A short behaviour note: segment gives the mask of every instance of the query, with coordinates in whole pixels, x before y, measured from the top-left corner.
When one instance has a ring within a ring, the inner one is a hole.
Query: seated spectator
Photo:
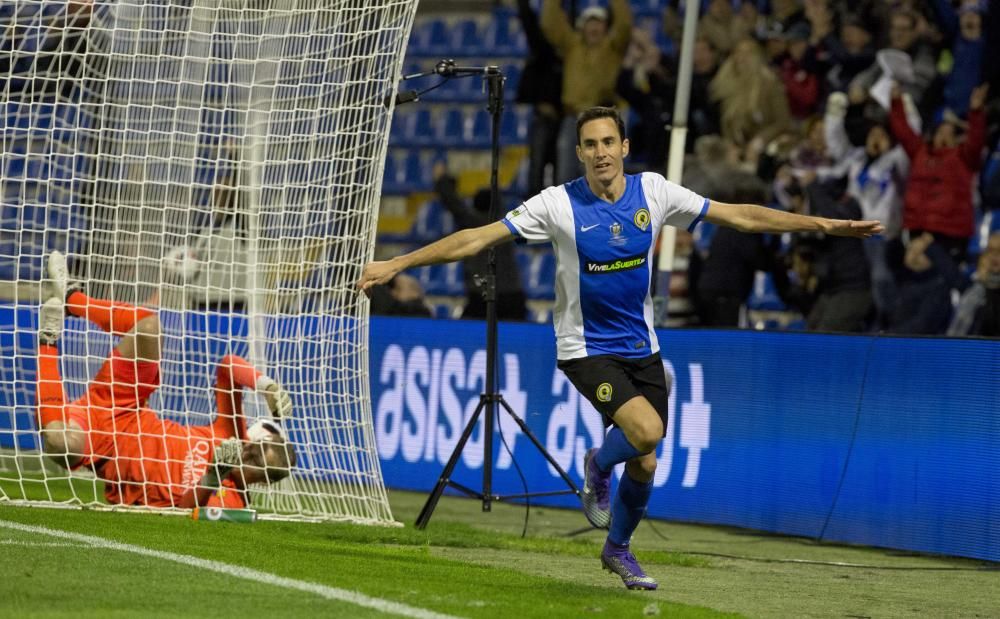
[[[613,22],[609,24],[608,10],[590,6],[580,14],[574,30],[559,0],[543,0],[541,16],[542,31],[563,61],[564,70],[562,95],[563,115],[558,138],[556,183],[563,183],[578,177],[582,171],[576,156],[577,137],[576,126],[577,115],[582,111],[596,105],[613,105],[616,96],[615,87],[632,30],[632,13],[628,0],[611,0]]]
[[[962,296],[947,332],[951,336],[973,335],[991,337],[1000,337],[1000,232],[994,232],[989,238],[986,249],[979,257],[977,268],[973,276],[973,284]]]
[[[973,233],[974,219],[972,190],[974,177],[982,164],[982,152],[985,136],[985,116],[983,108],[988,90],[985,85],[976,88],[970,97],[968,129],[965,141],[959,142],[960,125],[955,118],[945,118],[933,129],[931,141],[926,141],[916,134],[907,122],[902,99],[898,85],[893,88],[890,124],[892,132],[910,158],[911,170],[904,198],[903,227],[916,237],[922,232],[931,232],[936,240],[947,248],[950,255],[958,262],[964,260],[969,238]]]
[[[522,321],[526,319],[526,299],[521,282],[520,271],[514,252],[514,244],[505,244],[494,248],[496,263],[496,305],[498,318],[502,320]],[[457,229],[475,228],[491,223],[490,212],[491,193],[487,188],[475,193],[471,209],[458,195],[456,189],[456,179],[448,173],[443,164],[439,163],[434,166],[435,190],[442,205],[453,215]],[[467,301],[461,318],[483,320],[486,316],[486,305],[481,284],[488,273],[488,252],[482,252],[465,260],[463,272]]]
[[[414,277],[404,273],[400,273],[384,286],[376,286],[372,288],[371,303],[371,314],[402,316],[431,317],[431,312],[425,301],[423,290],[418,280]]]
[[[786,129],[790,122],[788,104],[781,81],[765,62],[759,45],[751,39],[743,39],[720,68],[710,87],[712,98],[720,104],[721,130],[722,136],[742,147],[747,147],[750,154],[748,159],[756,162],[756,156],[771,139]]]
[[[905,235],[890,244],[888,250],[888,261],[893,270],[897,284],[897,297],[887,331],[896,334],[926,335],[943,334],[948,327],[952,311],[952,290],[964,286],[963,277],[945,247],[928,232],[912,237]]]

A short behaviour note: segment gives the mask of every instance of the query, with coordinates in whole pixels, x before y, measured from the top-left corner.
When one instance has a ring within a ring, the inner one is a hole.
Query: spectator
[[[860,239],[844,239],[839,237],[800,234],[794,238],[793,265],[810,300],[807,305],[795,299],[787,282],[780,277],[776,277],[775,283],[780,295],[790,304],[797,304],[807,315],[807,328],[813,331],[860,332],[866,328],[872,305],[868,265]],[[841,183],[816,181],[810,173],[798,183],[790,182],[788,190],[792,212],[825,217],[861,219],[861,211],[857,201],[847,196]]]
[[[710,87],[712,99],[720,103],[721,131],[723,137],[752,151],[750,159],[754,160],[765,144],[788,127],[790,119],[787,100],[780,80],[765,63],[759,46],[751,39],[743,39],[736,47],[734,51],[720,68]]]
[[[843,124],[848,101],[844,93],[835,93],[828,99],[824,124],[828,151],[835,164],[821,174],[834,177],[847,177],[847,194],[858,202],[864,219],[879,220],[885,228],[885,234],[864,239],[864,247],[871,269],[872,291],[880,325],[885,325],[891,315],[895,296],[895,282],[886,257],[886,242],[899,237],[902,217],[902,197],[910,164],[901,146],[895,144],[885,123],[871,122],[866,132],[864,146],[852,147]]]
[[[615,97],[615,87],[632,30],[632,13],[628,0],[611,0],[614,22],[609,26],[608,10],[596,7],[587,8],[580,15],[574,29],[558,0],[542,0],[541,30],[563,60],[564,67],[562,96],[563,114],[558,138],[556,183],[564,183],[578,176],[580,167],[576,154],[577,139],[576,130],[577,114],[591,106],[612,104]]]
[[[973,89],[982,82],[982,72],[983,56],[986,44],[982,28],[983,22],[982,15],[983,9],[977,1],[963,1],[960,10],[956,12],[950,1],[944,0],[934,0],[932,4],[951,53],[951,60],[949,70],[945,71],[943,101],[945,107],[960,116],[965,116],[968,110],[968,102]]]
[[[663,172],[666,167],[668,143],[667,125],[670,121],[676,85],[676,79],[666,58],[646,30],[635,28],[618,78],[617,93],[628,103],[639,119],[629,130],[630,155],[633,165],[639,163],[645,169]]]
[[[496,303],[498,319],[521,321],[526,320],[526,299],[523,289],[513,244],[507,244],[495,248],[496,270]],[[441,203],[453,216],[458,230],[482,226],[492,221],[489,214],[491,195],[489,189],[483,189],[475,194],[472,209],[457,195],[456,180],[440,163],[434,167],[435,190]],[[461,318],[482,319],[486,318],[486,305],[480,283],[488,272],[487,253],[483,252],[465,260],[463,271],[467,302]]]
[[[786,50],[777,60],[777,66],[788,99],[789,111],[794,118],[801,120],[811,115],[816,111],[820,93],[820,78],[818,74],[818,66],[807,57],[810,45],[810,26],[803,22],[799,22],[791,27],[784,36],[787,44]]]
[[[735,14],[730,0],[710,0],[707,10],[698,23],[698,32],[710,42],[714,48],[724,56],[730,54],[739,42],[752,34],[753,24],[746,23],[740,15]]]
[[[970,97],[968,131],[964,142],[959,143],[958,134],[960,127],[956,119],[947,117],[934,129],[929,143],[915,133],[907,122],[902,99],[898,86],[893,89],[890,119],[891,131],[903,148],[911,161],[911,170],[904,198],[903,227],[915,235],[925,231],[933,234],[935,239],[946,247],[950,255],[957,261],[964,260],[967,243],[973,232],[974,221],[972,187],[974,176],[981,167],[985,128],[984,105],[988,89],[985,85],[975,88]]]
[[[904,237],[891,243],[888,249],[888,260],[893,269],[897,283],[897,298],[888,329],[889,333],[919,335],[945,334],[952,312],[952,289],[963,287],[963,279],[955,263],[949,255],[947,248],[935,240],[931,234],[925,232],[908,239]]]
[[[532,104],[531,134],[529,140],[529,166],[527,191],[530,196],[538,193],[548,184],[545,179],[545,168],[551,164],[553,178],[557,167],[557,139],[562,112],[561,105],[563,70],[562,64],[554,49],[545,37],[529,0],[518,0],[518,15],[528,43],[529,55],[525,63],[516,98],[517,103]]]
[[[903,85],[904,90],[911,96],[919,108],[922,104],[924,97],[936,76],[936,61],[933,49],[921,36],[918,30],[918,16],[914,13],[906,10],[893,12],[889,21],[889,48],[903,52],[908,57],[912,67],[912,74]],[[875,62],[867,69],[857,75],[850,84],[848,94],[852,104],[861,104],[869,100],[869,90],[883,74],[883,68],[879,62]]]
[[[1000,337],[1000,231],[993,233],[989,238],[986,249],[979,257],[977,269],[973,276],[973,285],[962,295],[947,333],[951,336],[974,335],[992,337]]]
[[[872,35],[858,15],[848,14],[842,18],[838,37],[828,34],[816,42],[811,50],[815,55],[815,61],[829,67],[825,77],[829,91],[847,91],[850,84],[857,75],[871,66],[875,60],[875,50],[872,40]]]
[[[689,266],[689,287],[694,291],[696,311],[703,326],[738,327],[740,322],[740,311],[753,287],[756,271],[772,271],[776,249],[773,245],[780,237],[745,233],[723,227],[716,227],[707,253],[693,252]],[[766,203],[766,185],[754,175],[724,165],[715,167],[716,175],[712,186],[720,201]]]
[[[411,275],[400,273],[390,280],[386,285],[373,287],[371,310],[372,314],[400,316],[431,317],[431,312],[425,300],[423,290],[418,280]]]

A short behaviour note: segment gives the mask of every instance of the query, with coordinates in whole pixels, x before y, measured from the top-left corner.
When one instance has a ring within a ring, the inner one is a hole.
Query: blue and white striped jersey
[[[653,311],[651,295],[652,257],[659,229],[664,225],[692,230],[708,211],[708,200],[654,173],[625,176],[626,188],[622,197],[613,205],[597,197],[583,178],[549,188],[507,213],[503,221],[519,241],[533,243],[552,242],[555,248],[557,265],[554,318],[558,360],[608,354],[628,358],[641,358],[657,352],[660,348],[653,328]]]

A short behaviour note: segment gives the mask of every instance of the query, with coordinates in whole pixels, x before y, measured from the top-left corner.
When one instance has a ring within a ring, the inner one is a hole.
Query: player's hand
[[[270,412],[272,416],[279,419],[290,416],[292,412],[292,401],[289,393],[275,381],[269,377],[265,376],[260,376],[256,382],[256,391],[264,396]]]
[[[878,221],[835,220],[828,220],[828,224],[825,228],[824,232],[829,235],[862,238],[867,238],[884,232],[884,226]]]
[[[359,291],[364,292],[370,299],[371,295],[371,288],[376,285],[381,285],[387,283],[400,271],[392,260],[388,261],[377,261],[369,263],[364,267],[361,277],[356,283],[356,287]]]
[[[242,459],[242,442],[236,438],[230,438],[223,441],[215,447],[213,462],[219,473],[220,478],[228,474],[230,470],[241,463]]]

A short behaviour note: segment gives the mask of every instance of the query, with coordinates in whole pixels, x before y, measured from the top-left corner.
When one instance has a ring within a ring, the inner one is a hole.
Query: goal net
[[[372,251],[391,112],[382,101],[395,87],[418,0],[15,0],[0,6],[0,92],[4,99],[2,173],[3,207],[0,246],[0,343],[3,379],[0,383],[0,501],[46,505],[107,505],[103,488],[114,453],[94,453],[92,470],[67,471],[44,458],[35,407],[38,309],[46,254],[56,249],[68,254],[70,271],[89,297],[156,308],[162,326],[160,385],[147,404],[157,416],[188,428],[212,423],[215,416],[216,367],[226,354],[242,356],[291,393],[293,411],[282,427],[298,458],[290,477],[276,484],[250,486],[251,504],[263,517],[391,522],[371,425],[367,348],[368,308],[352,287]],[[81,397],[119,339],[84,319],[68,316],[58,348],[67,403]],[[270,415],[261,396],[245,391],[246,423]],[[158,440],[156,436],[132,436],[120,440]]]

